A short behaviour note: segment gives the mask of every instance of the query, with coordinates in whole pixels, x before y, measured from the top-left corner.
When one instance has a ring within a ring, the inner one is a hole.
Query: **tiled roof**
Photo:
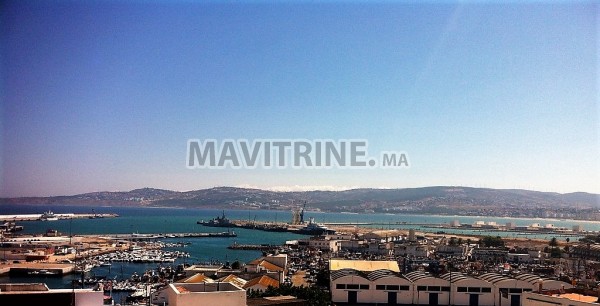
[[[245,289],[249,288],[258,284],[264,286],[265,288],[270,286],[275,287],[279,287],[279,282],[276,280],[268,276],[264,275],[259,277],[258,277],[251,280],[246,283],[243,287]]]
[[[200,273],[197,273],[181,281],[183,283],[204,283],[202,282],[208,283],[212,283],[215,281],[214,280]]]
[[[229,282],[234,284],[240,287],[243,287],[247,282],[247,281],[243,279],[232,274],[220,279],[221,282]]]
[[[263,267],[269,271],[284,271],[284,268],[278,266],[265,260],[263,260],[259,265]]]

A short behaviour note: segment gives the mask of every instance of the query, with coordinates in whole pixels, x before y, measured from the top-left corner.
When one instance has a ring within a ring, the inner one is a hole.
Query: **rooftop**
[[[330,270],[335,271],[345,269],[351,269],[359,271],[370,272],[378,270],[389,270],[393,272],[400,272],[400,270],[397,261],[375,261],[353,260],[341,260],[332,259],[330,262]]]

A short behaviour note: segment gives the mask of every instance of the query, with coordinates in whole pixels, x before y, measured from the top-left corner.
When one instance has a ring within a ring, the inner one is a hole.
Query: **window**
[[[473,292],[473,293],[477,292],[481,292],[481,288],[479,287],[468,287],[468,292],[471,292],[469,293]]]
[[[411,290],[410,289],[410,287],[406,285],[402,285],[404,286],[400,286],[400,290],[407,291]]]
[[[345,289],[346,285],[345,287],[345,284],[336,284],[336,289]]]
[[[347,284],[346,288],[349,289],[359,289],[359,285],[357,284]]]
[[[440,291],[440,286],[429,286],[428,289],[428,291]]]
[[[485,288],[481,288],[481,292],[485,293],[489,293],[491,292],[491,288],[487,288],[483,287]]]
[[[458,287],[457,290],[457,292],[467,292],[467,287]]]
[[[427,290],[427,286],[417,286],[417,291],[425,291]]]
[[[369,285],[366,285],[363,284],[359,285],[359,288],[362,289],[367,290],[369,289]]]
[[[441,291],[448,292],[450,292],[450,287],[448,286],[443,286],[442,288],[441,286]]]
[[[522,293],[522,289],[518,288],[510,288],[509,291],[509,293]]]
[[[376,290],[385,290],[385,285],[376,285]]]
[[[530,292],[533,290],[531,289],[522,289],[523,292]]]
[[[387,290],[395,290],[395,291],[399,290],[399,286],[397,285],[387,285]]]

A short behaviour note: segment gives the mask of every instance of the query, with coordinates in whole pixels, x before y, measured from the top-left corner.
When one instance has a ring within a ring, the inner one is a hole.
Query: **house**
[[[263,275],[250,280],[244,284],[243,289],[248,290],[265,291],[268,287],[272,287],[276,288],[279,287],[279,281],[270,277],[266,275]]]
[[[220,279],[219,278],[219,282],[229,282],[234,284],[239,287],[242,287],[242,289],[247,282],[247,280],[241,278],[235,275],[231,274],[227,276]]]
[[[272,255],[261,257],[250,262],[244,266],[244,272],[249,273],[254,273],[267,274],[271,277],[274,278],[280,282],[283,282],[285,274],[287,271],[287,265],[288,259],[287,254],[281,254],[277,255]]]

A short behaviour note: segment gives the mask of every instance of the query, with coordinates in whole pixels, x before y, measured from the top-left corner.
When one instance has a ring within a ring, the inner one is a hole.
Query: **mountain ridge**
[[[600,195],[586,192],[563,193],[534,191],[521,189],[501,189],[452,186],[433,186],[409,188],[382,189],[376,188],[359,188],[337,191],[318,190],[308,191],[274,191],[259,189],[222,186],[210,188],[186,191],[177,191],[147,187],[124,191],[99,191],[68,196],[34,197],[0,198],[0,204],[5,205],[29,204],[36,205],[84,205],[162,207],[249,209],[272,209],[287,210],[296,209],[308,202],[309,209],[333,212],[364,212],[445,214],[488,215],[519,217],[562,217],[597,220],[592,215],[598,213],[600,206]]]

